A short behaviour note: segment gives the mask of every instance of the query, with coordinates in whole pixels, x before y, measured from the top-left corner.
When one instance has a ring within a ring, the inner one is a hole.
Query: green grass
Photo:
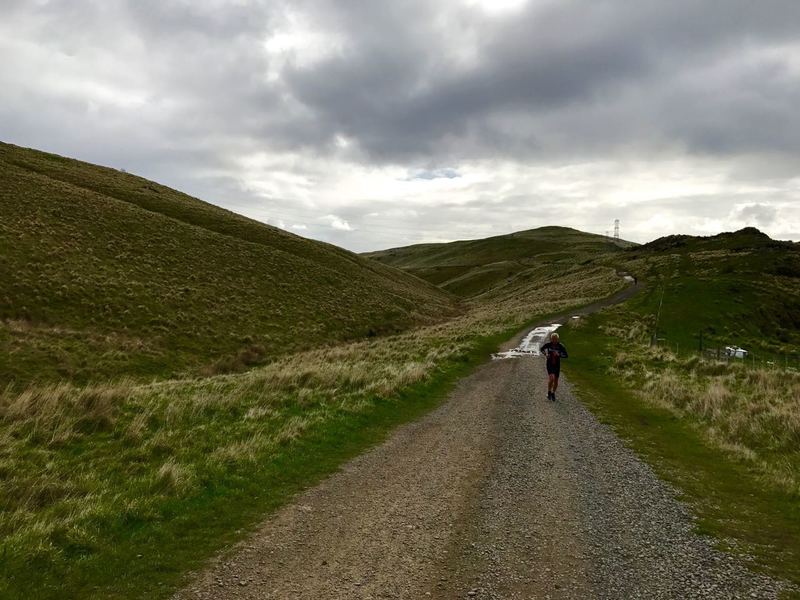
[[[602,421],[607,423],[654,468],[661,477],[677,486],[698,517],[698,529],[717,538],[722,548],[729,547],[729,540],[736,540],[732,551],[750,554],[755,558],[754,568],[800,585],[800,496],[766,480],[759,464],[742,459],[712,443],[708,436],[708,425],[690,414],[679,414],[665,406],[650,402],[636,391],[640,383],[612,375],[620,340],[611,337],[600,327],[608,323],[609,316],[601,314],[585,320],[579,327],[567,331],[571,357],[566,373],[575,384],[580,398]],[[631,352],[639,351],[632,341],[623,346]]]
[[[600,257],[597,262],[633,273],[648,284],[645,290],[628,304],[628,308],[639,316],[650,319],[651,334],[655,332],[656,316],[660,313],[657,336],[672,350],[684,354],[698,351],[702,342],[704,348],[723,348],[729,345],[739,345],[748,349],[759,360],[784,361],[791,357],[798,358],[800,347],[800,245],[772,240],[754,229],[703,238],[687,236],[672,236],[610,256]]]
[[[18,389],[32,382],[63,380],[83,382],[128,376],[164,378],[180,374],[236,371],[275,360],[278,356],[321,345],[399,331],[454,315],[454,298],[420,279],[325,243],[305,239],[219,208],[134,175],[12,145],[0,144],[0,301],[0,388],[12,382]]]
[[[723,275],[700,279],[687,276],[674,278],[649,291],[633,307],[639,314],[658,314],[658,304],[663,296],[658,334],[670,347],[682,347],[688,351],[699,351],[701,340],[704,348],[740,345],[747,347],[762,358],[779,356],[786,352],[794,352],[794,346],[800,345],[800,333],[798,320],[800,312],[800,286],[788,280],[796,289],[792,291],[765,282],[763,278],[743,274],[736,277]]]

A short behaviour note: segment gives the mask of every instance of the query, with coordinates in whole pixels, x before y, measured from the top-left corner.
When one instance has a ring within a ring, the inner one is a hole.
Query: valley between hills
[[[410,246],[359,255],[251,220],[134,175],[8,144],[0,144],[0,557],[0,595],[4,598],[459,598],[603,597],[682,598],[794,597],[800,575],[800,244],[774,240],[753,228],[708,237],[670,236],[639,245],[554,225],[481,240]],[[556,322],[569,351],[558,401],[547,401],[541,357],[490,361],[497,349],[512,347],[535,325]],[[747,361],[724,356],[731,344],[749,349]]]

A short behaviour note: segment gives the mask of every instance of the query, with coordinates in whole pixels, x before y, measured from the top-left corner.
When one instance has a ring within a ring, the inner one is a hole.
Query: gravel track
[[[777,598],[781,584],[748,571],[742,561],[714,549],[709,539],[693,533],[691,517],[674,492],[575,399],[563,378],[557,403],[547,402],[543,363],[541,357],[489,362],[461,381],[446,403],[417,422],[399,428],[386,442],[361,456],[266,520],[248,539],[198,573],[176,599],[463,598]]]
[[[783,585],[748,570],[741,560],[714,549],[711,539],[693,532],[693,520],[685,506],[676,500],[677,491],[663,482],[618,439],[608,427],[599,423],[574,397],[564,380],[556,403],[547,402],[541,359],[515,360],[509,388],[497,416],[498,446],[494,459],[457,546],[463,549],[449,565],[456,575],[441,597],[458,598],[472,591],[474,598],[776,598]]]

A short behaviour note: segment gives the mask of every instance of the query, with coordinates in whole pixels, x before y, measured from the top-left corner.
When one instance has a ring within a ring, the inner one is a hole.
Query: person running
[[[568,357],[567,349],[559,340],[559,334],[554,332],[550,337],[550,341],[541,346],[540,351],[546,356],[546,368],[548,375],[548,399],[552,401],[556,400],[555,392],[557,390],[560,372],[560,359]]]

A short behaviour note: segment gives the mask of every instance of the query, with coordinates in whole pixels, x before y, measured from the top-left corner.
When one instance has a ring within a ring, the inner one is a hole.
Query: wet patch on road
[[[549,325],[536,327],[524,337],[519,346],[511,350],[492,354],[492,359],[497,360],[530,356],[540,356],[540,348],[562,324],[554,323]]]

